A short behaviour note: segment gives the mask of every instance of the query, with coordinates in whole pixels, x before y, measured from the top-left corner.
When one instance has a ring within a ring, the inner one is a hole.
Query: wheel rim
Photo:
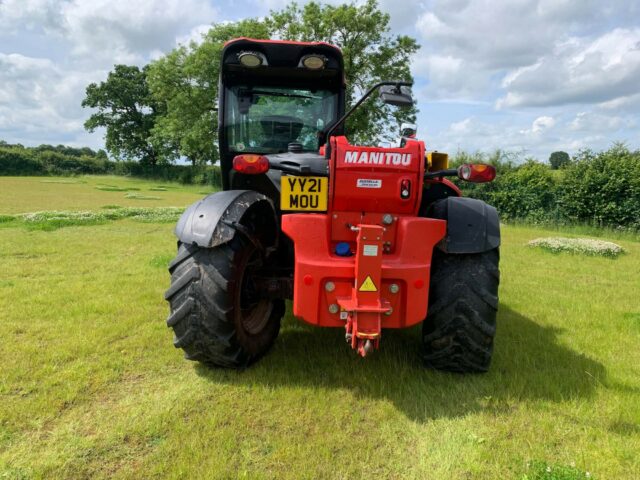
[[[252,280],[253,273],[261,262],[261,257],[258,251],[254,250],[249,256],[242,275],[242,279],[240,283],[240,308],[241,324],[246,333],[253,335],[260,333],[268,323],[273,305],[270,300],[259,298]]]

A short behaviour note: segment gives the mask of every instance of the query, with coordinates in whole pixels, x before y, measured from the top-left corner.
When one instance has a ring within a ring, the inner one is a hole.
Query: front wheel
[[[170,263],[171,285],[164,295],[170,304],[170,314],[166,323],[175,332],[174,347],[184,349],[185,358],[221,367],[242,368],[254,362],[266,353],[273,344],[279,332],[280,322],[285,310],[283,300],[273,300],[261,298],[256,294],[251,275],[261,263],[260,253],[255,246],[237,234],[230,242],[210,249],[184,244],[179,244],[177,257]]]
[[[435,248],[432,262],[428,313],[423,325],[424,358],[427,365],[442,370],[465,373],[486,372],[490,366],[493,350],[498,302],[499,268],[499,253],[498,248],[482,253],[472,254],[447,254]]]

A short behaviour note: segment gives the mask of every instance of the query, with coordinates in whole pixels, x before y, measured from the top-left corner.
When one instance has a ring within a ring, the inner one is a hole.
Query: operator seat
[[[295,141],[298,137],[304,125],[302,121],[295,117],[280,115],[271,115],[260,118],[260,125],[265,138],[267,138],[263,145],[266,148],[275,149],[283,152],[287,151],[288,144]]]

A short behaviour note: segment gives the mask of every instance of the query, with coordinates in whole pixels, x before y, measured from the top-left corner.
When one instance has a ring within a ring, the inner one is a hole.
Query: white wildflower
[[[596,255],[608,257],[615,257],[626,251],[621,246],[611,242],[593,239],[581,238],[548,237],[546,238],[539,238],[529,241],[528,245],[534,247],[539,247],[550,251],[556,253],[563,251],[588,255]]]
[[[28,224],[45,224],[51,222],[67,221],[70,224],[78,225],[88,223],[92,224],[100,222],[117,220],[126,218],[130,218],[134,220],[146,222],[172,222],[177,220],[184,210],[184,208],[178,207],[148,207],[144,208],[136,207],[117,207],[102,211],[46,211],[27,213],[16,216],[24,222]]]

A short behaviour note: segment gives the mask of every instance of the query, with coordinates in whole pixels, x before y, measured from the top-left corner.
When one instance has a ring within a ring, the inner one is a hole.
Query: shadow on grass
[[[278,387],[302,386],[311,388],[351,390],[358,397],[390,401],[410,418],[416,421],[424,421],[435,418],[461,416],[474,411],[492,411],[496,413],[505,413],[518,407],[520,402],[530,400],[558,401],[591,396],[598,384],[605,381],[606,373],[602,364],[559,344],[556,337],[560,329],[542,326],[501,304],[498,319],[498,330],[492,367],[488,373],[479,375],[462,375],[439,372],[424,368],[420,356],[420,326],[404,330],[384,330],[381,349],[365,359],[359,357],[344,343],[344,332],[340,329],[326,329],[307,326],[288,317],[273,350],[257,364],[247,370],[240,372],[215,369],[198,364],[196,370],[198,374],[216,383]]]

